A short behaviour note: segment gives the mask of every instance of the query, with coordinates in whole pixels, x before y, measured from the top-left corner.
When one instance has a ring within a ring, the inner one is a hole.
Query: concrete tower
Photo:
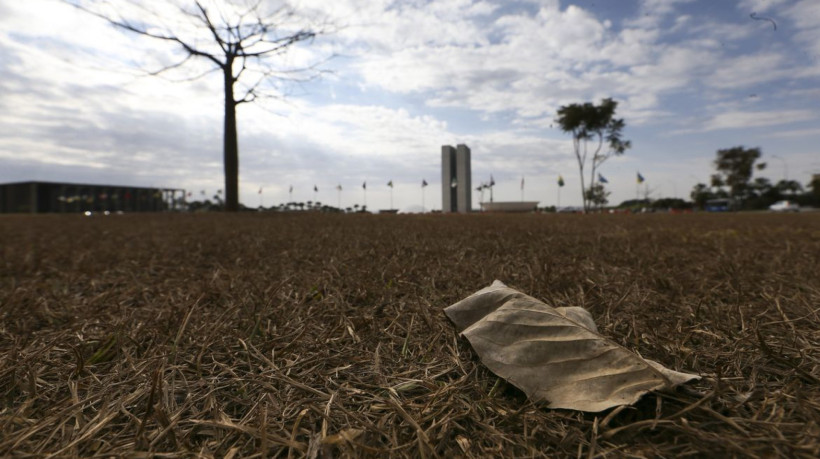
[[[471,183],[470,148],[463,144],[458,144],[457,148],[447,145],[442,146],[442,212],[453,212],[466,213],[471,211]]]

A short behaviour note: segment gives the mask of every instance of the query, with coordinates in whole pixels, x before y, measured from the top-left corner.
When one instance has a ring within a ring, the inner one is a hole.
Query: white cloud
[[[611,31],[608,20],[599,19],[586,10],[570,5],[563,9],[557,2],[544,2],[534,14],[516,13],[500,16],[487,26],[489,43],[480,46],[454,42],[433,46],[384,46],[392,52],[361,55],[355,67],[367,85],[405,94],[416,94],[433,107],[459,107],[492,113],[510,111],[524,118],[551,116],[558,106],[566,103],[612,96],[624,102],[622,106],[637,123],[649,122],[666,111],[657,109],[663,96],[682,89],[697,91],[701,82],[723,57],[719,40],[704,35],[705,26],[698,24],[702,31],[689,40],[672,44],[663,42],[665,34],[658,24],[648,28],[629,27]],[[644,4],[641,11],[667,15],[683,2],[652,1]],[[720,32],[722,28],[711,24],[720,40],[732,40],[741,37],[740,31]],[[419,37],[430,31],[424,27],[416,32]],[[719,76],[718,83],[731,76],[724,72]],[[763,79],[758,71],[753,78]]]
[[[409,93],[433,91],[427,101],[432,106],[460,106],[491,112],[514,110],[522,116],[537,116],[553,110],[559,99],[580,96],[590,85],[577,77],[596,62],[603,61],[598,50],[606,33],[606,27],[586,11],[572,5],[562,12],[554,2],[540,8],[536,15],[513,14],[500,17],[490,26],[491,33],[498,38],[491,44],[479,47],[451,45],[434,47],[414,47],[376,56],[363,56],[358,67],[366,83],[390,90]],[[636,33],[626,37],[630,44],[639,39]],[[641,54],[640,50],[634,49],[625,53]]]
[[[723,59],[712,75],[708,77],[707,84],[721,89],[742,88],[776,80],[794,73],[793,69],[787,64],[785,56],[781,53],[770,52],[746,56],[741,56],[730,59]]]
[[[775,7],[782,5],[788,1],[786,0],[739,0],[737,6],[738,9],[750,12],[766,12],[771,11]]]
[[[661,15],[669,14],[675,12],[678,5],[692,2],[695,0],[640,0],[641,10],[645,13]]]
[[[639,3],[638,13],[636,17],[627,19],[624,24],[629,28],[642,29],[658,29],[664,24],[670,14],[676,12],[679,5],[689,3],[695,0],[640,0]]]
[[[820,76],[820,8],[815,0],[803,0],[797,2],[785,11],[784,15],[793,22],[797,30],[794,35],[794,40],[796,44],[802,48],[804,52],[801,58],[813,61],[813,69],[806,74],[815,77]]]
[[[797,122],[812,120],[817,118],[816,114],[809,110],[783,110],[779,111],[739,111],[722,113],[714,116],[708,121],[704,123],[705,131],[711,131],[725,129],[734,129],[782,125]]]
[[[797,129],[778,131],[767,134],[772,137],[791,138],[820,137],[820,128],[809,128],[807,129]]]

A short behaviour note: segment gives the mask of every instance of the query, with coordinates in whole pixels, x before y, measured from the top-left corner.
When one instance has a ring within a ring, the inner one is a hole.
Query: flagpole
[[[393,188],[391,185],[390,196],[390,210],[393,210]]]

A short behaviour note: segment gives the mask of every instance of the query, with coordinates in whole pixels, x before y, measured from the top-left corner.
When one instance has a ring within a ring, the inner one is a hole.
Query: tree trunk
[[[597,168],[600,163],[598,162],[599,154],[602,144],[603,139],[601,134],[599,132],[599,143],[597,148],[594,154],[592,159],[592,163],[590,181],[590,192],[596,184],[596,174]],[[592,203],[588,204],[591,211],[592,206]],[[600,203],[597,208],[600,209]]]
[[[223,68],[224,80],[224,93],[225,98],[224,105],[225,112],[224,123],[224,143],[223,147],[224,161],[225,193],[225,211],[230,212],[235,212],[239,210],[238,191],[238,146],[236,120],[236,104],[233,91],[234,77],[232,71],[233,58],[229,56]]]
[[[590,193],[590,197],[594,196],[595,195],[591,192],[596,184],[596,166],[594,158],[593,159],[591,171],[590,184],[589,189]],[[590,202],[589,205],[590,210],[592,210],[593,202]],[[600,209],[600,205],[598,205],[599,210]]]
[[[584,213],[587,213],[588,209],[584,179],[584,162],[582,159],[580,151],[580,139],[577,138],[576,134],[574,134],[574,144],[576,156],[579,166],[579,173],[581,185],[582,193],[582,201],[583,205]]]

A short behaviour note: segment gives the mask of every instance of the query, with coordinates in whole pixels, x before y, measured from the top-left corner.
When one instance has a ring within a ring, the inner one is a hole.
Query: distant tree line
[[[731,199],[736,210],[748,210],[763,209],[780,200],[792,200],[803,206],[820,206],[820,178],[816,175],[805,187],[797,181],[784,178],[774,183],[768,178],[760,176],[755,177],[755,171],[764,171],[768,164],[760,161],[762,154],[760,148],[746,148],[740,145],[730,148],[718,150],[714,161],[715,171],[710,178],[709,184],[699,183],[694,186],[690,194],[692,201],[696,207],[702,209],[710,199]]]
[[[250,207],[240,203],[238,211],[247,211],[288,212],[313,212],[336,213],[368,213],[367,206],[365,205],[354,204],[353,206],[341,208],[324,204],[318,201],[306,201],[304,202],[290,202],[277,204],[269,207]],[[197,212],[220,211],[224,210],[224,203],[216,195],[213,200],[207,199],[200,201],[192,201],[187,203],[187,209],[192,212]]]

